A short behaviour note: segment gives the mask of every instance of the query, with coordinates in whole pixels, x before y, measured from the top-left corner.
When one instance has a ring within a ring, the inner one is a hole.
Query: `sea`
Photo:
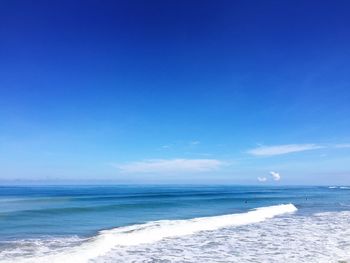
[[[350,262],[350,186],[254,186],[160,185],[75,186],[0,186],[0,263],[78,263],[149,262],[202,262],[258,262],[308,262]]]

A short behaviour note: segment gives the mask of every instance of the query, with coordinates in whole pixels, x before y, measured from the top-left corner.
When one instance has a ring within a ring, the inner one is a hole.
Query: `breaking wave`
[[[297,211],[297,208],[292,204],[282,204],[273,206],[257,208],[253,210],[243,213],[232,214],[217,216],[196,218],[184,220],[168,220],[154,221],[143,224],[140,224],[100,231],[97,235],[86,240],[82,240],[80,244],[76,245],[67,243],[67,247],[61,248],[59,250],[49,249],[50,242],[39,242],[40,250],[44,253],[37,253],[29,255],[21,252],[19,247],[15,255],[6,251],[0,252],[0,262],[37,263],[48,262],[57,263],[65,262],[84,263],[101,256],[118,247],[133,246],[152,243],[159,241],[166,238],[185,236],[190,235],[204,231],[209,231],[229,227],[239,226],[261,222],[276,216]],[[42,246],[46,246],[45,250]]]

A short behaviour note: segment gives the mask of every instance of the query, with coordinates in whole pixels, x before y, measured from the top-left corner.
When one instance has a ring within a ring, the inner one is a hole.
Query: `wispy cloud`
[[[278,181],[282,178],[281,177],[279,173],[272,171],[270,173],[271,177],[272,175],[273,180]]]
[[[147,160],[114,165],[116,167],[123,173],[163,173],[186,172],[205,172],[217,170],[224,166],[227,163],[216,159],[151,159]]]
[[[350,148],[350,143],[348,144],[335,144],[334,147],[337,148]]]
[[[169,149],[173,146],[169,145],[162,145],[161,148],[164,149]]]
[[[297,152],[301,152],[303,151],[319,149],[324,147],[319,145],[313,144],[287,144],[283,145],[266,146],[262,146],[249,150],[248,153],[252,155],[259,156],[269,156],[280,155]]]
[[[257,177],[257,180],[260,182],[266,182],[267,180],[267,178],[265,177]]]
[[[200,144],[200,141],[196,140],[192,141],[188,144],[192,145],[196,145]]]

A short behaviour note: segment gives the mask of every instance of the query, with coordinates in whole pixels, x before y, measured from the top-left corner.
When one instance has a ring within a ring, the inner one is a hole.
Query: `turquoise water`
[[[283,187],[241,186],[48,186],[12,187],[0,187],[0,256],[9,261],[37,255],[38,250],[42,249],[43,243],[55,241],[45,248],[46,254],[65,246],[80,245],[90,238],[98,236],[101,230],[119,229],[128,226],[161,220],[172,220],[213,217],[221,215],[242,214],[259,207],[268,207],[283,204],[292,204],[299,210],[288,216],[296,220],[310,218],[319,213],[337,213],[350,211],[350,187]],[[24,254],[22,246],[31,247]]]

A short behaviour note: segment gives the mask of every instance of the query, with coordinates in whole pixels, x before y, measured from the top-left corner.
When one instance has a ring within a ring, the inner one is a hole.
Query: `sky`
[[[350,1],[278,1],[166,0],[98,1],[84,0],[40,1],[2,0],[0,4],[0,183],[131,183],[230,184],[350,184]]]

